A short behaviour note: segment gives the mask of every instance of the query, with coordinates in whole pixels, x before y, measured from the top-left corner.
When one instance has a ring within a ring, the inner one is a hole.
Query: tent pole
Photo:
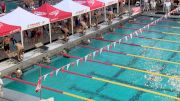
[[[24,48],[24,42],[23,35],[23,31],[21,30],[20,34],[21,32],[21,43]]]
[[[106,22],[106,14],[107,16],[106,11],[106,5],[104,8],[104,19]]]
[[[49,31],[50,43],[52,43],[52,33],[51,28],[51,24],[49,22]]]
[[[118,0],[117,7],[117,14],[119,14],[120,13],[119,8],[119,2]]]
[[[89,13],[89,19],[90,29],[91,27],[91,10]]]
[[[72,32],[72,36],[74,34],[73,27],[73,15],[71,18],[71,22]]]
[[[128,6],[129,10],[129,18],[131,15],[131,9],[130,4],[131,0],[128,0],[128,4],[129,8]]]

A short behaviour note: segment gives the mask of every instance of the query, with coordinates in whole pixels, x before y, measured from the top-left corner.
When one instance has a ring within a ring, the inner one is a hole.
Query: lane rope
[[[137,47],[147,48],[156,50],[160,50],[164,51],[173,52],[180,53],[180,51],[176,50],[173,50],[164,48],[154,47],[143,45],[135,44],[122,42],[120,43],[123,44]],[[117,41],[104,39],[94,38],[93,37],[90,39],[101,40],[99,41],[113,42],[119,42]]]
[[[112,53],[125,55],[133,57],[140,58],[144,59],[151,60],[159,62],[167,63],[171,64],[180,65],[180,62],[176,62],[165,60],[164,60],[153,58],[142,56],[131,54],[129,54],[124,52],[110,51],[112,50],[107,51],[109,50],[104,50],[104,51]],[[85,46],[81,45],[82,47],[87,48],[94,50],[98,50],[100,48],[94,48],[89,46]]]
[[[77,95],[70,93],[59,90],[58,90],[44,86],[41,87],[45,89],[46,89],[50,91],[51,91],[62,94],[75,98],[86,101],[95,101],[91,99],[90,99]],[[37,86],[37,84],[27,81],[15,78],[13,78],[9,76],[5,76],[3,77],[14,81],[15,81],[23,83],[29,85],[33,86]]]
[[[115,67],[129,70],[138,72],[145,73],[152,75],[166,77],[166,78],[180,80],[180,77],[176,76],[172,76],[163,74],[157,72],[153,72],[141,69],[130,67],[120,65],[114,64],[108,62],[104,62],[95,60],[87,59],[87,61],[92,62],[93,62],[97,63],[111,66]],[[70,58],[80,59],[80,57],[76,56],[69,55]]]
[[[91,76],[92,77],[88,79],[98,80],[96,81],[106,82],[107,83],[116,85],[124,87],[133,89],[141,91],[148,93],[151,93],[152,94],[161,96],[173,99],[178,100],[180,100],[180,98],[173,96],[165,94],[151,90],[146,89],[134,86],[123,83],[117,82],[110,80],[102,78]],[[65,70],[62,71],[65,72],[69,74],[76,75],[80,76],[81,75],[85,75],[83,74],[79,74],[75,72],[72,72]],[[86,75],[82,77],[88,78],[87,77],[88,75]],[[90,101],[92,100],[88,100],[86,101]]]
[[[180,36],[180,34],[179,34],[172,32],[163,32],[151,30],[142,30],[148,32],[152,32],[160,34],[165,34],[169,35]],[[119,28],[127,29],[132,30],[138,30],[138,28],[130,28],[119,26]]]

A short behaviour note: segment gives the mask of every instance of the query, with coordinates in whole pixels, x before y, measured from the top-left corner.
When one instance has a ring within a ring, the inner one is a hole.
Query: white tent
[[[80,4],[71,0],[64,0],[60,2],[53,7],[55,7],[62,10],[67,12],[71,12],[72,14],[72,16],[76,16],[90,11],[90,8],[86,6]]]
[[[12,25],[20,26],[21,28],[21,39],[23,45],[23,38],[22,31],[23,31],[29,29],[45,25],[50,23],[49,19],[44,17],[38,16],[23,9],[19,7],[17,8],[13,11],[9,13],[4,16],[0,17],[0,21],[4,23],[6,23]],[[50,39],[51,41],[51,36]]]
[[[71,12],[72,14],[71,22],[72,28],[72,35],[73,33],[73,16],[81,15],[82,14],[90,11],[90,8],[86,6],[80,4],[74,1],[70,0],[64,0],[60,2],[53,7],[55,7],[62,10],[67,12]]]
[[[109,5],[117,4],[117,9],[119,14],[119,5],[118,0],[97,0],[104,3],[105,5],[104,11],[105,19],[106,22],[106,6],[111,6]]]
[[[106,4],[104,5],[106,6],[110,6],[110,5],[118,3],[118,0],[97,0]]]

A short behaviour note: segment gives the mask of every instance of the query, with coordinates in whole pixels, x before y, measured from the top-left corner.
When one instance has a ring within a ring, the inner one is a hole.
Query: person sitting
[[[18,42],[14,45],[16,45],[17,53],[18,60],[21,61],[23,60],[24,50],[24,48],[20,42]]]
[[[88,40],[82,40],[82,44],[87,45],[89,45],[91,43],[90,39],[86,39]]]
[[[22,78],[22,74],[23,74],[21,69],[19,68],[17,68],[15,73],[16,77],[16,78],[21,79]]]

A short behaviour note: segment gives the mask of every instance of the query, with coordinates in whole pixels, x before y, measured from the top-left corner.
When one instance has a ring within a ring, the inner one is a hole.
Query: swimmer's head
[[[154,20],[153,16],[151,19],[152,20]]]

